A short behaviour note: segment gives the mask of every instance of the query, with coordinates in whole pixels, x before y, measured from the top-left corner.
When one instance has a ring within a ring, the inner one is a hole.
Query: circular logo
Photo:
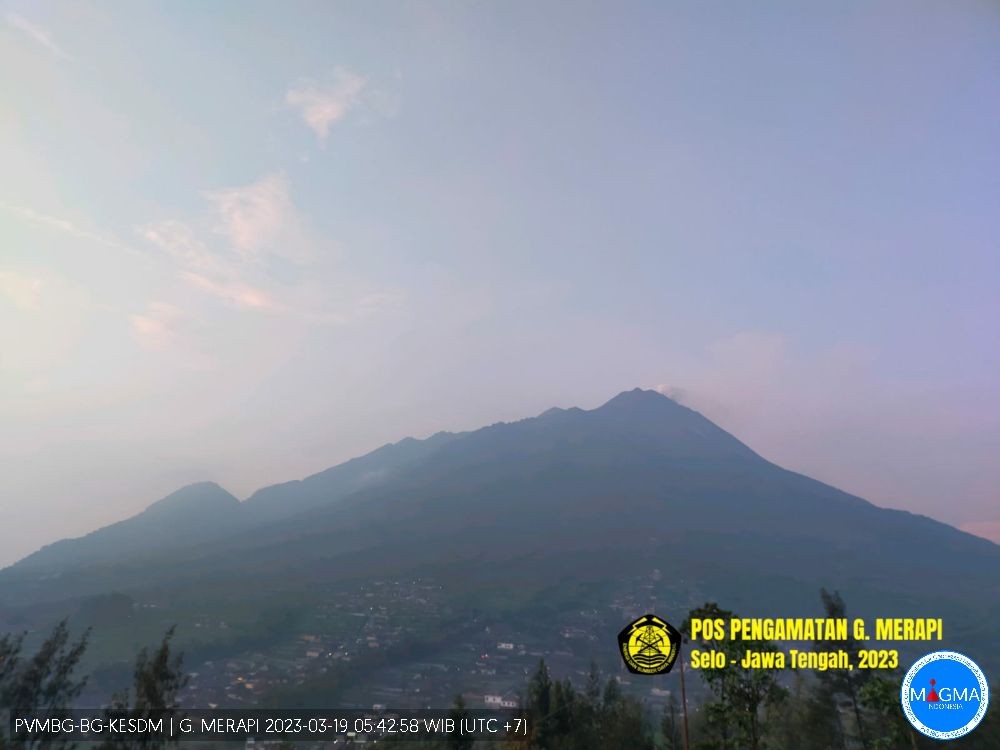
[[[938,651],[926,655],[913,664],[904,677],[901,690],[901,702],[905,715],[913,727],[926,736],[937,739],[953,739],[963,737],[974,729],[984,717],[989,703],[989,688],[984,674],[975,662],[964,655],[953,651]]]
[[[635,674],[657,675],[669,672],[678,655],[681,638],[680,633],[668,623],[654,615],[648,614],[634,621],[624,628],[618,637],[620,651],[628,669]]]

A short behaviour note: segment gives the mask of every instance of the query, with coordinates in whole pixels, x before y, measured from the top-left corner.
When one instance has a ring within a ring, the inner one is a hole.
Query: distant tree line
[[[443,742],[404,743],[414,750],[467,750],[501,746],[507,750],[849,750],[1000,750],[1000,714],[994,706],[974,732],[952,743],[923,738],[909,726],[898,703],[901,674],[860,670],[830,670],[806,677],[797,671],[790,685],[781,681],[778,669],[751,669],[740,666],[738,649],[775,650],[769,641],[735,644],[730,640],[691,640],[691,621],[700,618],[733,619],[738,616],[710,601],[690,611],[681,628],[689,646],[723,651],[730,660],[726,668],[697,670],[709,696],[696,709],[680,705],[673,694],[658,717],[637,699],[624,693],[615,677],[604,680],[594,664],[582,687],[552,677],[543,659],[526,684],[520,711],[528,723],[529,734],[487,744],[459,736]],[[32,655],[24,655],[24,635],[0,635],[0,709],[30,709],[41,718],[56,718],[79,697],[88,682],[75,674],[91,636],[89,630],[74,640],[65,621],[61,621]],[[186,682],[181,655],[171,650],[172,627],[154,650],[143,649],[136,658],[131,686],[114,696],[107,710],[109,716],[138,719],[179,709],[178,696]],[[845,618],[846,606],[838,593],[821,590],[820,595],[827,618]],[[814,643],[815,650],[846,650],[857,664],[860,644],[851,638]],[[0,750],[29,750],[39,743],[13,743],[6,735],[6,716],[0,726]],[[468,715],[464,700],[458,695],[450,712],[456,720]],[[121,750],[133,746],[123,741],[103,744],[98,750]],[[147,750],[160,750],[153,742],[132,743]],[[60,749],[60,745],[50,742],[44,747]]]
[[[865,670],[827,670],[809,678],[796,671],[790,685],[780,680],[780,670],[743,668],[739,659],[743,650],[776,650],[775,644],[766,641],[734,643],[731,639],[691,641],[691,620],[702,618],[734,619],[737,615],[710,601],[690,611],[681,628],[689,647],[722,651],[730,664],[723,668],[697,670],[710,696],[696,707],[687,707],[688,733],[684,731],[685,709],[672,694],[660,716],[654,716],[641,702],[623,693],[614,677],[603,682],[594,666],[581,692],[567,680],[553,680],[543,660],[529,680],[521,706],[529,727],[528,737],[510,737],[502,746],[510,750],[860,750],[1000,750],[1000,712],[992,708],[977,729],[954,743],[928,739],[911,728],[902,712],[898,693],[903,673]],[[427,750],[472,750],[495,747],[498,743],[474,742],[464,737],[449,742],[430,742],[419,745]],[[846,607],[839,593],[820,590],[825,615],[830,618],[845,618]],[[847,651],[856,665],[861,645],[850,637],[843,641],[815,642],[815,650]],[[460,696],[452,710],[460,715],[465,709]]]

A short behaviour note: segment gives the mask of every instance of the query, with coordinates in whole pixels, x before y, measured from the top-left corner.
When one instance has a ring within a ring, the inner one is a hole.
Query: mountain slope
[[[34,575],[25,563],[0,573],[0,601],[47,602],[109,591],[175,590],[188,597],[201,590],[241,592],[240,582],[273,591],[337,581],[428,572],[470,588],[629,580],[637,570],[663,569],[672,583],[739,607],[745,613],[811,614],[818,587],[838,588],[861,610],[874,608],[879,615],[942,616],[980,630],[1000,615],[1000,547],[924,517],[886,509],[774,465],[699,414],[653,391],[624,392],[596,410],[552,409],[535,418],[493,425],[473,432],[399,443],[301,482],[267,488],[254,497],[256,520],[206,542],[194,540],[181,552],[166,549],[142,562],[125,549],[121,556],[63,570],[57,580]]]
[[[135,516],[78,538],[63,540],[44,547],[16,564],[20,568],[49,569],[116,561],[140,555],[148,555],[183,544],[197,543],[229,534],[243,525],[244,516],[238,499],[213,482],[203,482],[186,486],[152,504]]]
[[[376,486],[407,466],[419,460],[457,436],[447,433],[440,433],[425,440],[405,439],[306,478],[263,488],[242,503],[215,483],[205,482],[189,485],[154,503],[137,515],[93,532],[83,537],[63,540],[44,547],[14,564],[18,568],[56,570],[60,568],[128,560],[133,556],[149,557],[180,550],[334,502],[365,487]]]
[[[409,466],[428,456],[440,447],[454,440],[457,435],[442,432],[424,440],[409,438],[382,447],[370,453],[338,465],[306,478],[267,487],[257,491],[245,501],[244,507],[249,517],[256,522],[264,522],[297,514],[335,501],[361,489],[377,485]]]
[[[524,559],[543,561],[548,573],[576,575],[584,565],[610,575],[627,575],[636,561],[667,561],[679,568],[734,581],[782,578],[829,585],[863,582],[867,589],[899,597],[940,596],[949,599],[995,595],[1000,601],[1000,547],[927,518],[882,508],[768,462],[702,416],[654,392],[631,391],[594,410],[551,411],[538,418],[487,427],[457,439],[394,478],[274,527],[274,536],[232,539],[233,549],[251,547],[272,565],[307,566],[318,560],[330,570],[357,570],[356,559],[376,550],[382,570],[424,564],[440,568],[472,562],[512,563]],[[963,574],[957,577],[939,564],[943,555]]]

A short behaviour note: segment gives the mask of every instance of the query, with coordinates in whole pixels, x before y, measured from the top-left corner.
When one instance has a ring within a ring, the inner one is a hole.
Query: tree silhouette
[[[26,659],[21,657],[24,635],[5,635],[0,638],[0,707],[31,711],[33,716],[40,719],[60,718],[85,687],[86,678],[77,679],[74,674],[88,643],[89,630],[73,642],[66,619],[57,624],[32,657]],[[66,742],[46,741],[46,747],[55,748],[67,746]],[[0,749],[8,744],[0,725]],[[26,740],[19,747],[31,747],[38,743],[33,740]]]
[[[460,726],[461,722],[470,716],[461,693],[455,697],[453,706],[449,713],[449,717],[455,721],[456,726]],[[474,739],[470,737],[456,732],[454,735],[448,738],[446,745],[449,750],[471,750],[474,744]]]
[[[771,668],[750,669],[740,666],[740,650],[773,651],[777,648],[769,641],[746,641],[736,642],[730,639],[704,638],[697,642],[705,649],[722,652],[726,655],[727,666],[719,668],[706,668],[699,671],[712,696],[701,708],[703,745],[718,750],[760,750],[766,727],[764,710],[784,701],[788,693],[778,682],[779,670]],[[690,611],[681,629],[687,638],[691,637],[691,622],[696,619],[724,620],[728,632],[729,621],[737,617],[733,612],[721,609],[715,602],[709,602]]]
[[[151,653],[144,647],[138,654],[134,668],[132,688],[116,695],[107,713],[110,718],[132,719],[177,716],[179,706],[177,702],[178,695],[189,680],[182,670],[182,654],[171,652],[170,644],[176,630],[172,626],[165,634],[158,648]],[[144,750],[157,750],[167,743],[146,739],[133,740],[116,740],[103,743],[102,749],[140,747]]]

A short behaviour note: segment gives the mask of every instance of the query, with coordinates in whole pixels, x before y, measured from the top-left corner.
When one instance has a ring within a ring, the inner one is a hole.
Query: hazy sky
[[[0,565],[42,545],[120,519],[188,482],[212,478],[242,498],[263,485],[306,475],[392,440],[529,416],[553,405],[593,407],[626,387],[663,387],[771,459],[887,506],[911,509],[1000,540],[1000,5],[994,2],[672,3],[500,2],[32,2],[0,2]]]

